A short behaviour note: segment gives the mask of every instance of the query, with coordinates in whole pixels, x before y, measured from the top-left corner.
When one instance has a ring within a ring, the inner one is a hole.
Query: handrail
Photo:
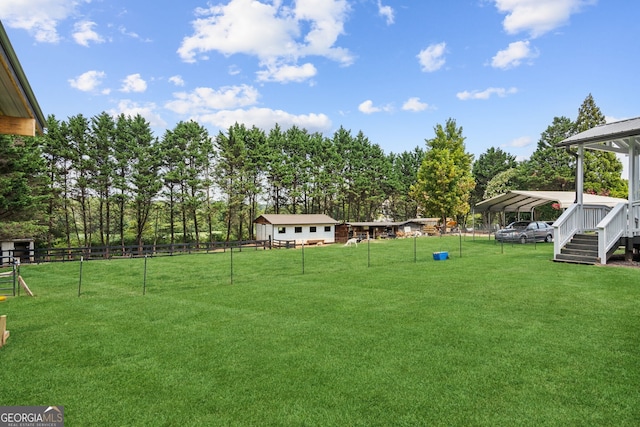
[[[571,240],[571,239],[579,230],[579,224],[578,217],[581,210],[579,204],[573,204],[563,212],[561,216],[553,223],[554,233],[554,256],[560,254],[562,247]]]
[[[628,221],[627,209],[628,205],[627,203],[618,203],[606,217],[599,222],[597,226],[598,232],[598,255],[601,264],[606,264],[608,251],[618,244],[620,237],[621,237],[627,234]]]

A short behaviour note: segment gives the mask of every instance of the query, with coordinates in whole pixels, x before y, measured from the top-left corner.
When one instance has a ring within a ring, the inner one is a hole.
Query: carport
[[[474,213],[487,213],[489,222],[491,225],[491,215],[496,213],[503,214],[507,212],[518,214],[518,219],[520,219],[520,213],[527,213],[531,214],[531,219],[535,219],[535,208],[550,203],[557,203],[559,209],[564,210],[570,207],[576,200],[576,192],[556,191],[529,191],[513,190],[506,193],[483,201],[475,205],[474,209]],[[585,205],[614,207],[619,203],[627,203],[625,199],[616,198],[591,194],[583,194],[583,201]]]

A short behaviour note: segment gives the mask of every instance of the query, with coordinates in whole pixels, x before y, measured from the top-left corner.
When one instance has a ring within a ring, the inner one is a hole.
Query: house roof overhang
[[[640,117],[618,121],[597,126],[567,138],[556,145],[558,147],[583,146],[588,149],[613,152],[621,154],[628,154],[632,145],[637,153],[640,151]]]
[[[33,136],[37,133],[42,133],[45,123],[45,119],[38,103],[10,41],[1,21],[0,23],[0,134],[15,134],[29,136]]]
[[[529,212],[536,207],[551,203],[558,203],[560,209],[566,209],[575,202],[576,192],[552,191],[524,191],[514,190],[506,193],[483,201],[475,205],[474,209],[476,213],[483,212]],[[627,203],[626,199],[615,198],[590,194],[583,194],[583,203],[586,205],[593,205],[614,207],[619,203]]]

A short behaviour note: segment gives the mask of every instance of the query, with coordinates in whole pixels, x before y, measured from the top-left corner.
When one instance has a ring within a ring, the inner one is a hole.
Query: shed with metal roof
[[[256,231],[256,238],[259,240],[268,240],[273,242],[275,240],[290,241],[294,241],[298,244],[335,243],[335,226],[338,222],[329,216],[324,214],[263,214],[254,220]]]

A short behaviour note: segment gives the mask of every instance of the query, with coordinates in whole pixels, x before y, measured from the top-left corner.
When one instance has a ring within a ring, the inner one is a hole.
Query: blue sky
[[[152,125],[156,137],[182,120],[196,119],[214,135],[236,122],[269,130],[277,123],[282,127],[297,126],[329,136],[341,126],[355,134],[360,130],[387,153],[411,150],[434,136],[433,127],[452,117],[463,129],[467,150],[477,157],[491,147],[499,147],[523,160],[534,151],[540,135],[557,115],[575,119],[580,105],[590,92],[609,121],[640,116],[638,69],[640,57],[640,2],[628,0],[235,0],[134,1],[114,0],[1,0],[0,17],[45,115],[54,114],[61,120],[80,113],[88,117],[104,112],[143,115]]]

